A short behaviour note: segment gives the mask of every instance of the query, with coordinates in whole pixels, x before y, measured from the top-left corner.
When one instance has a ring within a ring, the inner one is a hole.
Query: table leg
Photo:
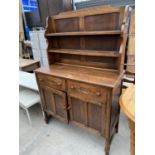
[[[129,119],[129,123],[130,133],[130,149],[131,155],[135,155],[135,123]]]

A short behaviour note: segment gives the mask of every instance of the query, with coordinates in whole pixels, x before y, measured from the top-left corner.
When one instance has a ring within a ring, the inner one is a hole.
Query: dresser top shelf
[[[122,32],[119,30],[109,30],[105,31],[86,31],[72,32],[66,32],[52,33],[48,33],[47,32],[46,37],[53,36],[77,36],[92,35],[120,35]]]
[[[77,65],[70,65],[58,63],[54,63],[56,64],[53,64],[49,67],[44,68],[40,68],[34,71],[36,72],[46,74],[48,75],[62,78],[67,79],[79,81],[91,84],[103,86],[113,88],[117,83],[119,79],[120,81],[121,76],[123,76],[123,71],[122,74],[118,74],[118,72],[117,71],[105,70],[102,69],[102,72],[100,69],[96,69],[94,68]]]

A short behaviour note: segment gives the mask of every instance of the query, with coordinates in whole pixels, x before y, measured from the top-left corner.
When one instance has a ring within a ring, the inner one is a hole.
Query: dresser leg
[[[106,140],[105,145],[105,155],[109,155],[110,147],[110,140],[108,140],[110,139]]]
[[[117,132],[118,134],[119,126],[119,119],[115,127],[116,134]]]
[[[120,114],[120,107],[119,105],[118,112],[118,120],[116,125],[115,128],[116,133],[118,133],[119,128],[119,124]]]
[[[43,113],[44,117],[44,120],[47,125],[49,122],[49,118],[48,114],[44,111]]]

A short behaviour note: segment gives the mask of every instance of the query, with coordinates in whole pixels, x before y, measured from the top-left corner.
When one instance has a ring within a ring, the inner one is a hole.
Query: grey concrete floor
[[[19,154],[22,155],[104,155],[104,144],[105,142],[103,137],[95,135],[83,129],[70,125],[65,124],[53,118],[50,121],[48,125],[45,124],[43,118],[42,113],[39,104],[30,108],[30,113],[32,120],[32,126],[30,126],[27,117],[26,112],[22,109],[19,110],[19,132],[20,130],[19,136],[20,140],[19,149],[20,147]],[[126,117],[121,112],[120,120],[119,133],[115,135],[111,145],[110,154],[111,155],[130,155],[130,135],[128,125],[128,121]]]

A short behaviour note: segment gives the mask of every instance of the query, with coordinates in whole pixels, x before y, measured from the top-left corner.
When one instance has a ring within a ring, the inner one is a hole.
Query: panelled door
[[[66,97],[66,93],[63,92],[52,88],[50,87],[41,85],[40,89],[42,102],[43,110],[52,115],[58,118],[63,121],[68,123],[67,105]]]
[[[70,95],[68,95],[69,108],[70,117],[70,121],[75,124],[81,126],[86,126],[90,128],[94,129],[98,131],[103,135],[105,134],[105,130],[106,110],[106,104],[98,102],[88,101],[85,100],[81,98]]]

